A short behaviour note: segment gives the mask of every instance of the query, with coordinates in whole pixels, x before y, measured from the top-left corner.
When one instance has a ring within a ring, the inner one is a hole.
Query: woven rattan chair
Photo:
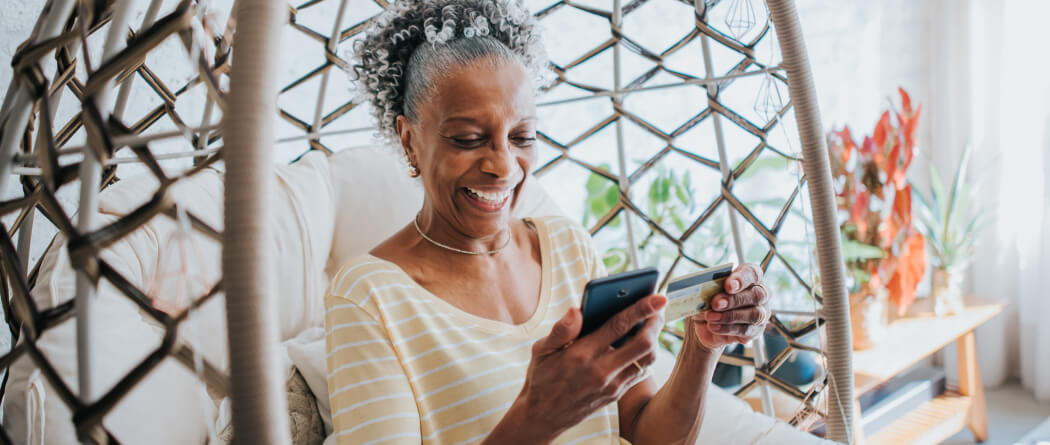
[[[150,0],[140,23],[131,23],[135,1],[85,2],[50,0],[31,34],[11,61],[15,73],[0,110],[0,191],[21,185],[18,196],[0,202],[3,285],[0,291],[14,346],[0,358],[2,369],[27,356],[74,414],[73,421],[82,441],[116,441],[102,424],[108,412],[168,355],[192,367],[192,351],[174,340],[187,312],[171,314],[153,308],[145,294],[98,259],[100,251],[154,218],[188,218],[195,230],[223,242],[221,290],[225,290],[230,350],[228,378],[213,368],[209,375],[232,394],[235,437],[244,443],[287,443],[289,432],[276,355],[278,314],[273,312],[269,259],[261,253],[272,229],[267,225],[276,149],[282,162],[308,149],[331,153],[349,135],[368,133],[368,126],[345,124],[360,117],[361,104],[336,95],[333,80],[348,64],[343,48],[387,2],[383,0],[306,0],[299,4],[240,0],[236,10],[184,0],[165,12],[161,0]],[[557,78],[548,91],[563,86],[579,94],[548,99],[540,107],[603,99],[613,111],[594,126],[582,124],[577,137],[559,138],[541,131],[540,139],[555,153],[534,172],[539,178],[561,164],[572,164],[617,184],[620,201],[589,229],[600,234],[621,214],[626,224],[630,259],[638,261],[633,227],[646,227],[679,253],[670,268],[705,265],[682,245],[723,210],[731,226],[737,259],[745,259],[740,240],[745,229],[767,246],[761,265],[784,264],[798,286],[823,306],[794,329],[775,319],[773,325],[790,346],[775,357],[766,357],[759,346],[754,358],[726,355],[726,362],[754,367],[756,375],[737,392],[759,394],[766,412],[772,414],[772,392],[794,397],[802,413],[825,418],[828,438],[849,443],[854,419],[849,317],[831,178],[814,85],[793,0],[767,0],[769,20],[756,13],[757,0],[640,0],[603,3],[557,0],[529,5],[541,22],[571,11],[607,26],[608,37],[574,56],[551,62]],[[92,296],[100,280],[114,285],[169,332],[161,346],[111,389],[91,388],[92,363],[106,360],[92,354],[92,326],[107,322],[92,317]],[[668,230],[644,212],[631,186],[655,164],[673,154],[718,172],[722,190],[681,232]],[[761,218],[734,193],[734,183],[766,153],[804,166],[775,219]],[[53,307],[38,307],[29,294],[38,273],[32,246],[62,232],[78,279],[75,299]],[[167,196],[173,184],[222,163],[226,170],[224,232],[178,209]],[[132,164],[158,180],[155,197],[122,218],[100,224],[96,214],[99,190],[118,180],[118,166]],[[798,272],[778,252],[778,232],[801,194],[809,196],[818,272]],[[670,129],[654,125],[624,103],[633,94],[678,87],[704,94],[682,124]],[[688,29],[664,50],[650,49],[627,33],[624,23],[649,4],[672,5],[694,13],[666,16]],[[35,343],[47,330],[74,316],[77,320],[78,389],[60,379]],[[827,332],[822,351],[827,366],[821,382],[804,391],[772,375],[795,351],[815,349],[798,340],[821,330]],[[771,112],[758,124],[722,101],[724,91],[737,80],[761,75],[775,94],[785,84],[790,100],[763,104]],[[280,79],[282,34],[292,33],[322,56],[319,64],[286,83]],[[612,124],[618,168],[597,166],[576,155],[574,148]],[[624,129],[628,124],[644,130],[665,144],[634,171],[627,171]],[[675,140],[704,121],[713,124],[717,159],[678,147]],[[760,140],[734,167],[727,156],[723,125],[741,129]],[[581,65],[612,53],[611,87],[597,87],[574,74]],[[789,113],[797,123],[799,154],[776,148],[766,139]],[[694,43],[702,48],[704,72],[694,73],[669,69],[665,62]],[[155,71],[156,57],[173,45],[189,56],[180,75]],[[764,65],[756,55],[759,42],[773,42],[773,29],[783,61]],[[77,181],[91,186],[80,188],[76,216],[63,204],[62,187]],[[622,74],[628,56],[646,60],[653,67],[632,79]],[[726,70],[717,70],[710,58],[715,49],[730,52],[740,60]],[[153,105],[136,117],[126,115],[130,102],[141,100],[133,91],[146,91]],[[304,85],[313,85],[312,103],[283,99]],[[321,32],[307,22],[320,11],[336,12]],[[176,157],[194,160],[174,176],[161,164]],[[213,11],[228,11],[236,20],[236,44],[231,21]],[[670,74],[676,81],[659,85],[649,80]],[[195,300],[197,306],[220,290],[216,287]],[[712,11],[723,11],[725,27],[715,22]],[[190,149],[172,150],[165,142],[174,140]],[[0,442],[12,443],[6,432],[0,429]]]

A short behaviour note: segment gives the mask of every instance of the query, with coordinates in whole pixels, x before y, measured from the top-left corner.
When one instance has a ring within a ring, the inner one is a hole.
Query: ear
[[[402,146],[405,152],[405,155],[409,163],[414,166],[418,166],[416,159],[417,154],[412,146],[413,142],[412,127],[405,115],[398,115],[396,119],[396,129]]]

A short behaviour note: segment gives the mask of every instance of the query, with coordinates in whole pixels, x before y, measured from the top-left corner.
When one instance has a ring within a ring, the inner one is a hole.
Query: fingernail
[[[723,310],[727,308],[728,306],[728,301],[724,298],[717,298],[714,304],[714,308],[717,310]]]
[[[651,303],[653,309],[658,310],[662,309],[667,303],[667,298],[662,296],[653,297],[653,301]]]
[[[721,332],[724,328],[722,324],[709,324],[710,330],[714,331],[715,332]]]
[[[728,280],[727,286],[727,290],[730,292],[735,292],[739,289],[740,285],[740,281],[736,278],[732,278]]]
[[[707,316],[707,320],[710,321],[718,321],[722,319],[722,314],[717,312],[709,312]]]

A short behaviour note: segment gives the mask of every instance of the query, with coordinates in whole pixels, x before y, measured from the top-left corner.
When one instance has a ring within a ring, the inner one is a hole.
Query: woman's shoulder
[[[596,249],[590,233],[576,221],[563,216],[547,216],[535,219],[537,225],[544,225],[550,247],[549,252],[549,258],[556,269],[575,270],[592,278],[600,277],[606,274],[601,258]],[[572,269],[579,266],[583,269]]]
[[[372,297],[375,291],[380,288],[391,288],[400,285],[408,288],[404,273],[397,265],[370,254],[364,254],[353,259],[342,266],[332,278],[327,292],[330,297],[340,298],[357,303],[362,306],[373,299]]]
[[[543,225],[548,236],[554,244],[575,243],[579,242],[584,238],[590,239],[590,237],[586,229],[573,219],[560,215],[545,216],[532,218],[530,219],[539,225]]]

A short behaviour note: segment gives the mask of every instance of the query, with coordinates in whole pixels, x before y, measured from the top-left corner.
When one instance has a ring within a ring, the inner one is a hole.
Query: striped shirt
[[[333,279],[326,301],[327,355],[328,381],[334,427],[339,444],[416,443],[464,444],[481,442],[496,425],[521,391],[531,354],[531,344],[548,334],[552,326],[571,306],[578,306],[582,290],[591,278],[604,275],[604,268],[593,249],[589,235],[579,225],[563,217],[532,218],[540,241],[542,277],[540,301],[533,315],[522,324],[513,325],[475,316],[458,308],[427,291],[395,264],[367,254],[346,264]],[[556,444],[620,444],[617,406],[610,403],[561,435]]]

